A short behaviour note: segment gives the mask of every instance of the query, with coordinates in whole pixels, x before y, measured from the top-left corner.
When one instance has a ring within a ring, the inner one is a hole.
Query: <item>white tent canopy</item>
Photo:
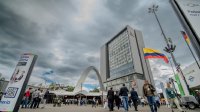
[[[93,92],[89,92],[82,90],[84,91],[74,92],[70,92],[63,90],[57,90],[53,91],[49,91],[50,93],[54,93],[55,95],[62,96],[66,96],[64,95],[68,96],[67,95],[72,96],[79,95],[77,94],[82,94],[86,96],[100,96],[103,94],[100,92],[97,93]],[[105,95],[105,94],[104,93],[104,95]]]

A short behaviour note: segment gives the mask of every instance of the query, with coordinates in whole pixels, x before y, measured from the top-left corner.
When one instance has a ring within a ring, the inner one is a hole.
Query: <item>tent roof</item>
[[[81,91],[74,93],[76,92],[70,92],[63,90],[57,90],[53,91],[50,91],[50,93],[53,93],[57,95],[67,95],[74,96],[78,94],[82,94],[86,96],[99,96],[103,94],[99,92],[97,93],[93,92],[89,92],[85,91],[86,90]]]

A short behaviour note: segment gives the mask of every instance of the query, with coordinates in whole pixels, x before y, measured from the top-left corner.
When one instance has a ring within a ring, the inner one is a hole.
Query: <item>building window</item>
[[[121,34],[108,44],[109,58],[109,63],[110,77],[116,77],[128,75],[128,74],[133,73],[134,68],[133,67],[133,61],[132,56],[130,51],[131,47],[129,43],[130,43],[128,37],[128,33],[129,32],[125,31]]]

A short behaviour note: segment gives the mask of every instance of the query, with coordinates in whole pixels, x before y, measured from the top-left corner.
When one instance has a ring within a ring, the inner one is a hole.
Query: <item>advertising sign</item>
[[[188,20],[188,21],[192,27],[194,31],[200,40],[200,21],[199,23],[200,17],[200,0],[176,0],[176,1],[183,12],[185,16]]]
[[[178,75],[179,74],[175,74],[175,78],[180,92],[181,96],[184,96],[185,94],[183,88],[181,84],[180,79]]]
[[[171,3],[173,8],[176,13],[176,14],[189,38],[194,49],[200,61],[200,21],[199,23],[200,17],[200,0],[170,0]]]
[[[1,101],[0,102],[0,111],[5,111],[14,112],[18,111],[18,108],[21,102],[20,100],[21,100],[24,94],[26,85],[27,85],[29,79],[35,62],[37,58],[37,56],[32,54],[22,54],[20,58],[12,76],[5,91],[5,93],[2,97]]]
[[[183,68],[183,72],[187,81],[190,88],[192,88],[196,87],[200,85],[200,77],[199,73],[200,75],[200,70],[197,65],[198,64],[194,63],[192,64],[184,69]]]

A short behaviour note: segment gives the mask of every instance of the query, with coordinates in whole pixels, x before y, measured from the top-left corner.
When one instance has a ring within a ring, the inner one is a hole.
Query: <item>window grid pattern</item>
[[[128,32],[126,31],[125,31],[122,33],[111,42],[108,44],[109,58],[109,62],[110,78],[111,78],[128,75],[128,74],[133,73],[133,61],[131,52],[131,48],[129,40]]]

